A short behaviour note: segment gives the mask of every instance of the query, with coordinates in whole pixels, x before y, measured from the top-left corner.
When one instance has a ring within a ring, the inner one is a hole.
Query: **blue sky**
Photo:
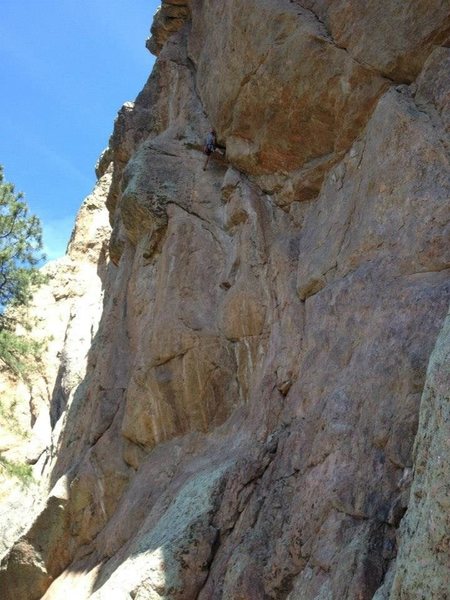
[[[152,68],[154,58],[145,47],[153,15],[159,5],[160,0],[2,0],[0,23],[0,161],[4,168],[6,180],[14,183],[17,191],[23,191],[32,212],[42,220],[47,257],[52,259],[64,254],[76,213],[83,199],[91,190],[95,180],[94,167],[99,154],[106,147],[117,111],[125,101],[134,99],[144,84]]]

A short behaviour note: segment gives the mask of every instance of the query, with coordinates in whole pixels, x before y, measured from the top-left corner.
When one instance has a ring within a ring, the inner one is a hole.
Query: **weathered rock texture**
[[[98,164],[98,174],[113,168],[107,203],[113,228],[108,249],[113,263],[105,275],[105,303],[99,328],[91,346],[85,378],[58,406],[63,410],[48,501],[30,529],[16,542],[2,564],[0,580],[5,599],[105,599],[342,600],[447,598],[445,584],[448,555],[448,417],[444,367],[446,329],[439,338],[425,390],[426,369],[450,302],[450,206],[449,137],[450,51],[447,47],[450,10],[447,2],[394,1],[383,7],[377,2],[260,0],[166,0],[156,18],[149,47],[159,56],[152,74],[137,100],[120,109],[108,150]],[[205,172],[201,150],[205,133],[212,125],[227,148],[227,161],[213,159]]]
[[[34,339],[43,343],[45,349],[40,361],[31,365],[25,381],[5,372],[0,373],[2,403],[6,414],[0,414],[0,450],[2,457],[16,465],[32,464],[33,480],[24,481],[0,471],[0,490],[2,505],[0,513],[0,554],[28,527],[39,505],[36,501],[42,494],[41,485],[45,495],[50,463],[54,458],[53,439],[57,437],[65,407],[85,375],[87,353],[97,328],[102,308],[103,291],[102,287],[107,261],[107,242],[110,230],[105,202],[105,194],[109,188],[110,173],[100,179],[93,193],[86,198],[78,214],[74,230],[65,257],[47,264],[43,270],[48,275],[48,283],[42,286],[35,295],[25,317],[36,324],[32,333]]]
[[[430,360],[425,388],[421,403],[419,427],[416,439],[415,452],[415,474],[407,513],[401,524],[401,544],[393,590],[392,598],[414,597],[437,598],[444,598],[449,595],[450,585],[449,554],[450,550],[450,404],[449,400],[450,378],[450,315],[448,315]]]

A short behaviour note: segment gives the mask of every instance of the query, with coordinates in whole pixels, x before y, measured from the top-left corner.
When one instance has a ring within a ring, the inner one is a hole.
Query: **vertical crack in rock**
[[[1,600],[117,598],[190,600],[271,598],[276,600],[444,598],[446,582],[448,478],[445,459],[448,337],[445,319],[450,301],[449,48],[432,46],[445,43],[449,11],[440,0],[412,0],[383,3],[352,0],[226,0],[165,0],[156,16],[148,46],[157,56],[154,70],[137,99],[120,109],[108,147],[97,164],[98,188],[82,207],[66,259],[50,268],[53,278],[36,309],[45,331],[51,331],[55,309],[63,326],[49,355],[49,365],[33,385],[34,443],[30,457],[43,477],[39,502],[11,537],[0,567]],[[211,126],[226,149],[226,157],[212,156],[206,169],[202,148]],[[94,215],[105,217],[107,205],[112,231]],[[7,382],[17,395],[25,393],[17,382]],[[51,297],[52,313],[41,308]]]

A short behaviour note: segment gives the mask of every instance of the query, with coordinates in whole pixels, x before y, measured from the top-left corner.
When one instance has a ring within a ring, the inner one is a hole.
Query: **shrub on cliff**
[[[28,205],[24,202],[22,193],[16,193],[13,184],[5,181],[2,166],[0,166],[0,360],[8,369],[18,373],[25,372],[27,357],[38,353],[38,345],[29,339],[26,333],[30,326],[21,308],[26,306],[30,300],[34,288],[45,280],[38,268],[39,263],[45,258],[42,252],[42,229],[38,217],[29,214]],[[23,334],[18,333],[19,325],[23,330]]]

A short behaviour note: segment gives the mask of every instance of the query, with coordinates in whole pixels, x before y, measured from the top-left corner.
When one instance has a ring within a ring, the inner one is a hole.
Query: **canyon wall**
[[[109,189],[111,176],[110,172],[99,180],[92,193],[85,200],[81,206],[65,256],[46,265],[43,270],[47,277],[47,283],[38,289],[22,319],[33,325],[31,332],[19,330],[20,334],[30,335],[34,341],[42,344],[43,352],[38,358],[30,357],[26,377],[20,378],[6,370],[0,370],[1,411],[0,416],[0,446],[1,458],[6,461],[6,467],[0,473],[0,556],[32,522],[48,492],[48,479],[55,456],[55,445],[64,420],[65,410],[86,373],[86,356],[97,328],[102,309],[103,287],[108,263],[107,248],[110,230],[104,196]]]
[[[31,526],[16,541],[1,563],[0,584],[4,600],[62,599],[293,600],[444,600],[449,597],[449,426],[448,401],[450,266],[450,47],[450,8],[447,1],[399,0],[384,4],[354,0],[166,0],[156,15],[147,47],[158,56],[153,72],[136,100],[120,109],[108,147],[96,168],[112,227],[108,252],[100,252],[95,298],[105,297],[98,330],[92,325],[89,351],[78,340],[83,328],[72,326],[49,403],[53,451],[45,469],[49,490]],[[204,170],[203,139],[213,126],[227,156],[214,155]],[[91,231],[79,237],[77,264],[92,247]],[[89,313],[81,304],[72,318]],[[71,364],[83,369],[75,378]]]

